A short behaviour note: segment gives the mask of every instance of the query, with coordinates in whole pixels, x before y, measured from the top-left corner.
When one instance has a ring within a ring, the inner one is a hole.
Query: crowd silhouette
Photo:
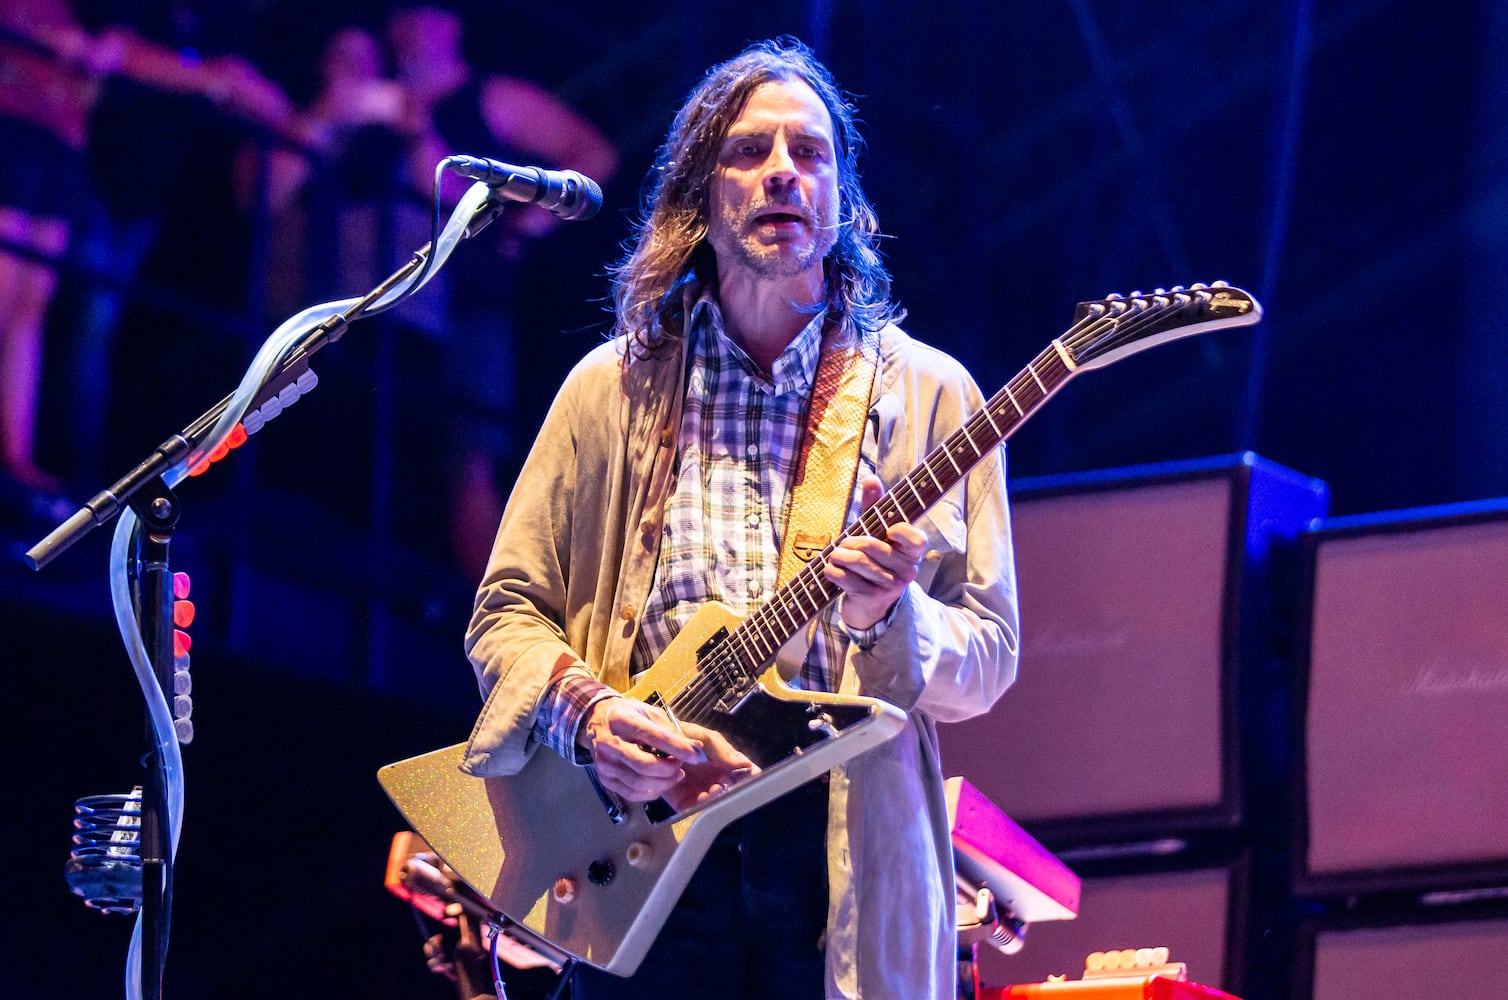
[[[171,4],[167,15],[131,23],[79,12],[66,0],[0,0],[0,127],[8,148],[0,173],[0,496],[6,520],[38,525],[72,513],[74,493],[96,488],[105,472],[98,452],[116,383],[118,332],[146,260],[160,243],[195,124],[210,116],[242,135],[227,158],[195,166],[225,172],[224,182],[247,221],[224,240],[264,233],[259,275],[249,280],[250,310],[272,321],[313,303],[366,291],[429,238],[435,164],[452,152],[478,153],[505,160],[577,169],[606,184],[617,170],[617,151],[604,134],[568,103],[528,79],[480,70],[463,53],[464,15],[444,5],[398,5],[379,22],[336,24],[323,41],[314,91],[306,101],[242,53],[208,43],[236,32],[212,29],[191,3]],[[548,212],[511,211],[401,310],[397,322],[431,344],[444,401],[445,545],[455,566],[469,576],[480,571],[501,511],[516,402],[516,279],[532,250],[558,223]],[[66,425],[40,436],[37,422],[44,409]],[[220,246],[212,254],[249,260],[247,249]],[[78,278],[63,304],[56,302],[61,278]],[[202,114],[185,120],[170,103],[186,101]],[[451,204],[465,187],[460,183],[444,188]]]

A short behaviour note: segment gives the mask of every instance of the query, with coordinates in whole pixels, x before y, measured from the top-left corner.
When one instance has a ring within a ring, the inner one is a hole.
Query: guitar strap
[[[787,501],[777,578],[778,585],[784,585],[844,529],[858,471],[860,452],[877,367],[873,354],[852,338],[838,333],[836,326],[828,325],[815,377],[792,486]]]

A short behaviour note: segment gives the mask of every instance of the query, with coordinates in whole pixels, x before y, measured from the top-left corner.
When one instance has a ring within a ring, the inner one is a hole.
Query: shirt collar
[[[775,361],[770,375],[766,376],[741,347],[729,338],[725,332],[719,305],[710,289],[699,296],[693,307],[690,328],[699,334],[705,333],[705,350],[711,360],[738,364],[758,386],[777,396],[792,391],[805,392],[812,386],[821,352],[825,308],[818,311]]]

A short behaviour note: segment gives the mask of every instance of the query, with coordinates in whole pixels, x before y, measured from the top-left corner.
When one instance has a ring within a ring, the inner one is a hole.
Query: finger
[[[715,730],[688,722],[685,727],[688,736],[698,739],[705,751],[705,755],[708,762],[728,771],[746,771],[751,773],[758,770],[757,765],[742,752],[735,747],[723,734]]]
[[[594,750],[594,761],[601,769],[605,767],[616,773],[632,774],[643,780],[659,781],[672,780],[683,772],[680,761],[667,755],[654,753],[637,743],[609,736],[599,741]]]
[[[699,742],[683,734],[663,711],[640,704],[633,704],[626,711],[612,715],[609,723],[610,731],[619,738],[684,763],[699,763],[705,760],[703,748]]]
[[[677,768],[661,775],[646,775],[623,763],[609,760],[597,764],[598,778],[607,789],[631,801],[650,801],[661,796],[685,778],[684,770]]]
[[[852,586],[889,588],[902,586],[916,577],[918,560],[909,558],[889,547],[856,547],[835,552],[827,568],[827,578],[846,591]]]
[[[915,524],[907,522],[899,522],[887,528],[886,540],[893,548],[905,553],[908,558],[919,559],[926,554],[928,539],[924,531]]]

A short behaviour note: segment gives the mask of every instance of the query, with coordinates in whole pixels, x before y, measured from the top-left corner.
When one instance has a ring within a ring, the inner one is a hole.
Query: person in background
[[[468,153],[520,164],[575,169],[606,185],[617,171],[617,153],[611,142],[579,113],[543,87],[521,78],[479,72],[463,55],[463,18],[444,6],[420,5],[398,7],[385,22],[386,71],[375,35],[355,26],[336,31],[324,50],[320,94],[296,117],[286,146],[268,153],[262,191],[276,224],[269,298],[280,316],[324,298],[361,293],[389,274],[429,238],[435,166],[448,154]],[[503,503],[497,467],[512,454],[514,338],[520,334],[512,307],[518,273],[532,247],[554,230],[559,220],[545,212],[514,206],[476,242],[459,248],[441,273],[393,314],[396,320],[433,338],[438,348],[442,396],[448,411],[448,542],[457,565],[471,578],[480,574]],[[252,204],[258,181],[254,160],[244,155],[240,166],[243,203]],[[452,200],[463,188],[452,181],[445,190]]]
[[[87,156],[94,116],[106,82],[119,78],[158,91],[202,96],[231,116],[280,128],[293,110],[283,93],[244,59],[231,55],[202,60],[146,39],[130,27],[114,24],[92,32],[83,27],[66,0],[0,0],[0,144],[7,150],[0,160],[0,461],[9,484],[31,494],[49,519],[72,512],[70,504],[56,497],[64,485],[59,475],[38,465],[35,453],[37,411],[42,379],[45,323],[58,285],[57,266],[87,218],[93,198]],[[78,358],[78,365],[104,366],[104,358]]]
[[[549,234],[560,220],[545,211],[512,209],[486,237],[497,249],[497,254],[459,253],[451,261],[449,334],[442,346],[441,378],[456,418],[451,436],[449,521],[451,549],[461,570],[474,580],[485,566],[488,547],[503,508],[504,492],[497,469],[516,446],[510,429],[514,421],[514,338],[530,334],[519,329],[513,306],[519,269],[534,243]],[[478,74],[462,51],[463,22],[456,13],[433,5],[402,7],[388,19],[387,33],[397,79],[410,97],[417,139],[412,146],[411,176],[428,184],[436,163],[449,153],[471,153],[513,163],[576,170],[606,186],[617,172],[618,156],[614,145],[578,112],[540,86],[515,76]]]

